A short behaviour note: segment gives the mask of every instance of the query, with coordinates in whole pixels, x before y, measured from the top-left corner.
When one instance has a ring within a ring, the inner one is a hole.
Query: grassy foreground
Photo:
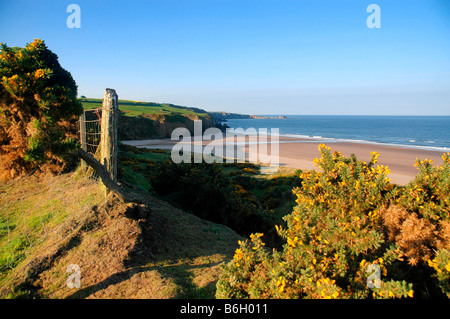
[[[146,205],[126,205],[104,195],[97,180],[87,177],[80,171],[56,176],[39,174],[28,176],[0,186],[0,298],[215,298],[216,283],[221,274],[221,265],[230,261],[242,237],[226,226],[202,219],[186,212],[183,206],[179,209],[156,197],[147,172],[154,170],[157,163],[163,164],[170,156],[167,151],[138,149],[121,145],[119,160],[119,176],[122,184],[142,193]],[[224,176],[229,176],[231,184],[236,184],[236,191],[262,208],[267,206],[273,209],[266,213],[275,216],[283,216],[292,209],[293,202],[289,200],[274,204],[272,199],[290,196],[292,187],[289,175],[293,177],[293,171],[282,170],[273,176],[262,176],[246,165],[223,165]],[[67,271],[68,265],[79,265],[81,272],[81,288],[69,288],[66,283],[70,275]]]
[[[220,264],[231,259],[237,242],[241,237],[225,226],[206,221],[177,209],[167,203],[146,195],[146,205],[126,205],[110,198],[105,198],[97,181],[84,177],[78,172],[55,176],[28,176],[0,188],[0,214],[1,218],[0,239],[0,298],[38,297],[45,298],[214,298],[215,284],[219,276]],[[67,271],[68,265],[79,265],[81,270],[81,288],[69,288],[66,283],[70,275]]]
[[[433,166],[430,160],[417,160],[419,173],[413,181],[405,186],[390,184],[388,167],[375,166],[379,154],[372,151],[370,163],[360,161],[354,156],[347,158],[321,144],[322,157],[315,160],[322,171],[293,172],[283,171],[273,176],[261,176],[254,164],[170,164],[168,151],[139,149],[121,145],[119,155],[119,181],[141,194],[144,204],[125,204],[104,196],[97,182],[78,171],[58,176],[31,175],[0,186],[0,298],[36,297],[45,298],[354,298],[368,299],[383,298],[449,298],[450,262],[449,184],[450,153],[443,154],[444,166]],[[72,264],[81,268],[81,288],[68,288],[68,269]],[[371,265],[379,265],[380,287],[368,287]]]

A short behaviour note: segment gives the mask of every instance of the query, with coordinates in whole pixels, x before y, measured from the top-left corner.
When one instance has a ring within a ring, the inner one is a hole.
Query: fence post
[[[100,161],[109,173],[113,181],[117,183],[117,165],[118,143],[117,135],[118,111],[118,96],[115,90],[107,88],[105,91],[102,108],[101,125],[101,137],[100,141],[101,153]]]
[[[85,113],[84,109],[82,114],[81,114],[79,122],[80,122],[80,138],[81,146],[82,150],[87,151],[86,131],[86,124]],[[87,165],[86,162],[84,160],[81,160],[81,167],[84,171],[87,167]]]

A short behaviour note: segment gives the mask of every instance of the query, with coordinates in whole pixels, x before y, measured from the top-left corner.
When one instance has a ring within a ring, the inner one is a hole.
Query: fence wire
[[[94,111],[84,111],[84,115],[80,117],[78,124],[79,129],[78,132],[82,148],[93,155],[97,152],[101,137],[101,115],[98,109]]]

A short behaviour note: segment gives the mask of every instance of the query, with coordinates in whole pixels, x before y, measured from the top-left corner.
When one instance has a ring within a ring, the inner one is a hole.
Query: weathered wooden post
[[[105,91],[102,108],[101,125],[101,138],[100,142],[101,152],[100,162],[106,169],[109,173],[113,181],[117,183],[117,165],[118,143],[117,131],[118,117],[118,96],[115,90],[107,88]],[[105,188],[105,192],[107,192],[106,187]]]
[[[80,125],[79,130],[80,128],[80,138],[81,146],[82,150],[87,151],[86,132],[86,125],[85,112],[83,109],[83,112],[79,119]],[[87,167],[86,162],[83,160],[81,160],[81,167],[84,171]]]

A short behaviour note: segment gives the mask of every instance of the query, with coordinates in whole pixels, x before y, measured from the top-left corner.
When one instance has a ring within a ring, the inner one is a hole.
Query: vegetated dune
[[[1,215],[16,209],[9,204],[16,196],[16,203],[27,208],[31,202],[36,200],[35,192],[18,194],[20,189],[28,188],[39,189],[39,201],[34,204],[42,209],[52,206],[53,214],[36,227],[26,230],[29,238],[39,238],[25,250],[25,257],[12,269],[2,268],[0,279],[0,298],[8,298],[22,296],[52,298],[214,298],[216,282],[220,273],[220,265],[231,259],[241,237],[227,227],[209,222],[175,208],[167,203],[149,196],[144,197],[145,204],[124,204],[110,196],[106,198],[102,195],[98,182],[72,173],[63,175],[41,178],[31,176],[20,179],[11,187],[0,186],[2,195],[0,205]],[[78,265],[80,270],[80,288],[69,288],[68,283],[71,279],[71,273],[67,272],[69,265]],[[4,252],[11,238],[3,235],[0,239],[0,249]],[[59,201],[62,206],[59,210],[45,201]],[[23,221],[34,209],[25,209],[21,212]],[[55,199],[55,185],[59,185],[58,194]]]

